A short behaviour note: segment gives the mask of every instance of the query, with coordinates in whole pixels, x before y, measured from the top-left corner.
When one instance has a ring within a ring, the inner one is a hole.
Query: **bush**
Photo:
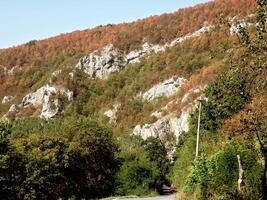
[[[240,140],[232,141],[227,144],[219,151],[213,155],[209,157],[203,155],[196,159],[194,163],[193,167],[186,181],[187,191],[198,191],[198,197],[201,199],[238,199],[242,198],[247,199],[259,199],[261,195],[259,188],[260,188],[260,182],[255,182],[256,179],[259,180],[260,176],[259,170],[260,166],[257,162],[257,158],[258,156],[256,150],[251,146],[251,142],[242,139]],[[243,169],[245,172],[244,176],[245,188],[242,193],[237,190],[238,168],[237,155],[240,155],[242,163]],[[253,169],[257,169],[256,173],[254,173]],[[258,176],[257,178],[254,176]]]
[[[161,187],[165,180],[165,175],[168,169],[167,162],[165,162],[166,156],[166,151],[160,140],[155,138],[151,138],[144,142],[141,138],[134,136],[126,136],[121,139],[121,150],[120,157],[121,163],[120,168],[117,175],[116,194],[119,195],[129,195],[133,194],[138,195],[142,195],[151,193],[151,191],[156,191],[160,192]]]

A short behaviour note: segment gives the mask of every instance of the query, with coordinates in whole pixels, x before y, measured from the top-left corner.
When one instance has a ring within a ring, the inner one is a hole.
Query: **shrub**
[[[242,198],[247,199],[259,199],[261,195],[259,188],[260,188],[260,182],[255,182],[255,179],[260,179],[260,175],[259,170],[260,166],[257,162],[257,158],[258,156],[256,150],[251,146],[251,142],[241,139],[234,141],[234,140],[225,145],[221,150],[209,157],[203,155],[196,159],[194,163],[193,167],[186,181],[187,191],[198,191],[198,197],[201,199],[238,199]],[[243,192],[239,192],[237,189],[238,172],[238,168],[237,155],[240,155],[242,163],[243,168],[245,172],[244,176],[245,188]],[[254,173],[253,169],[257,169],[256,173]],[[254,185],[250,184],[253,183]]]
[[[121,163],[120,168],[117,175],[116,194],[119,195],[132,195],[130,194],[141,195],[148,194],[152,191],[156,190],[157,184],[161,184],[162,178],[164,171],[160,171],[165,167],[162,165],[166,163],[160,163],[161,158],[156,158],[159,152],[153,148],[156,146],[152,140],[152,139],[148,142],[143,141],[141,138],[134,136],[126,136],[121,139],[121,148],[120,159]]]

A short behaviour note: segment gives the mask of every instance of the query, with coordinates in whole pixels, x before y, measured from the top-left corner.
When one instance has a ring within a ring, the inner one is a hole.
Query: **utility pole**
[[[198,120],[197,135],[196,150],[196,159],[198,157],[199,149],[199,144],[200,130],[200,123],[201,109],[202,103],[201,105],[201,100],[199,100],[199,113]]]

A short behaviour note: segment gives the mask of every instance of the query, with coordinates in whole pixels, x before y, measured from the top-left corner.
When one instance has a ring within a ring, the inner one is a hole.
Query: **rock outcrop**
[[[13,96],[4,96],[1,103],[4,104],[11,102],[14,98]]]
[[[150,124],[146,124],[142,126],[137,124],[133,130],[133,134],[141,136],[143,139],[147,139],[149,137],[158,137],[162,140],[168,136],[168,134],[173,134],[177,140],[174,142],[178,142],[180,137],[182,133],[187,133],[189,130],[189,122],[190,114],[193,110],[197,108],[198,100],[199,98],[204,99],[202,92],[206,87],[196,86],[190,90],[175,101],[171,101],[163,108],[152,113],[151,116],[156,117],[156,121]],[[175,112],[169,110],[172,106],[179,104],[180,110]],[[170,113],[168,114],[164,116],[164,113]]]
[[[57,99],[50,98],[50,96],[46,95],[43,100],[42,111],[40,117],[47,119],[53,118],[53,117],[61,111],[62,111],[62,109],[60,105],[59,100]]]
[[[249,15],[244,19],[241,19],[236,16],[232,18],[229,19],[230,27],[230,34],[233,35],[239,34],[240,27],[241,28],[245,28],[251,26],[253,26],[253,23],[249,23],[248,20],[249,19],[255,17],[255,15],[253,14]]]
[[[18,113],[25,108],[32,106],[37,109],[41,107],[42,108],[41,112],[40,117],[47,119],[53,118],[57,114],[62,111],[61,105],[57,95],[63,95],[67,97],[68,101],[72,101],[73,99],[73,92],[64,88],[59,88],[61,87],[54,86],[47,84],[34,92],[26,95],[22,100],[20,104],[18,105],[13,104],[10,108],[8,112],[5,116]]]
[[[19,108],[16,104],[12,104],[11,107],[10,107],[8,112],[12,113],[16,113],[19,112]]]
[[[79,63],[77,64],[75,68],[78,69],[83,70],[87,75],[88,73],[89,77],[94,79],[97,78],[103,79],[107,78],[109,74],[121,71],[125,66],[127,63],[127,61],[123,53],[112,45],[113,44],[110,44],[103,48],[99,55],[96,51],[80,59]]]
[[[171,42],[163,45],[144,43],[141,49],[139,49],[132,51],[127,54],[124,53],[118,49],[113,46],[115,45],[110,44],[106,46],[99,52],[95,51],[88,55],[81,58],[78,63],[75,67],[74,71],[70,73],[70,77],[73,78],[76,69],[84,71],[89,77],[93,79],[97,78],[101,79],[105,79],[112,73],[119,72],[124,69],[127,64],[131,63],[135,63],[139,62],[142,58],[146,57],[153,53],[158,53],[166,50],[166,48],[174,46],[188,39],[199,36],[203,33],[210,31],[213,26],[205,26],[198,30],[193,33],[177,38]]]
[[[121,104],[115,104],[112,109],[108,110],[104,113],[105,116],[109,118],[109,123],[116,123],[117,118],[116,114],[120,108],[121,106]]]
[[[144,93],[140,95],[144,100],[151,101],[155,100],[157,98],[162,96],[169,97],[177,93],[180,88],[186,81],[186,79],[184,78],[179,78],[173,77],[163,82],[156,85]]]
[[[158,137],[163,140],[167,137],[168,134],[174,134],[176,138],[177,142],[182,133],[184,132],[188,132],[189,128],[189,124],[188,122],[189,116],[189,112],[183,111],[180,115],[178,114],[170,114],[162,118],[151,124],[146,124],[142,126],[138,125],[134,128],[133,133],[133,134],[141,136],[143,139],[147,139],[149,137]]]
[[[127,61],[127,63],[136,63],[140,61],[140,59],[145,57],[152,53],[157,53],[165,50],[166,47],[165,46],[149,44],[150,43],[144,43],[141,50],[136,50],[132,51],[128,54],[126,55]]]

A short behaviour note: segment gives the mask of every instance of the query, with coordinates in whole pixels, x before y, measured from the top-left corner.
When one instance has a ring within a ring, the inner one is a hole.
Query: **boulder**
[[[42,111],[40,115],[40,117],[47,119],[53,118],[55,116],[59,113],[60,110],[61,112],[60,107],[59,100],[57,99],[53,99],[49,96],[47,94],[44,98],[43,104]]]
[[[8,112],[11,113],[15,113],[19,112],[19,108],[16,104],[12,104],[11,107],[10,107]]]
[[[5,104],[10,102],[15,98],[12,96],[4,96],[2,100],[2,104]]]
[[[104,113],[105,116],[109,118],[109,123],[116,123],[117,118],[116,114],[120,108],[121,106],[121,104],[115,104],[112,109],[108,110]]]

